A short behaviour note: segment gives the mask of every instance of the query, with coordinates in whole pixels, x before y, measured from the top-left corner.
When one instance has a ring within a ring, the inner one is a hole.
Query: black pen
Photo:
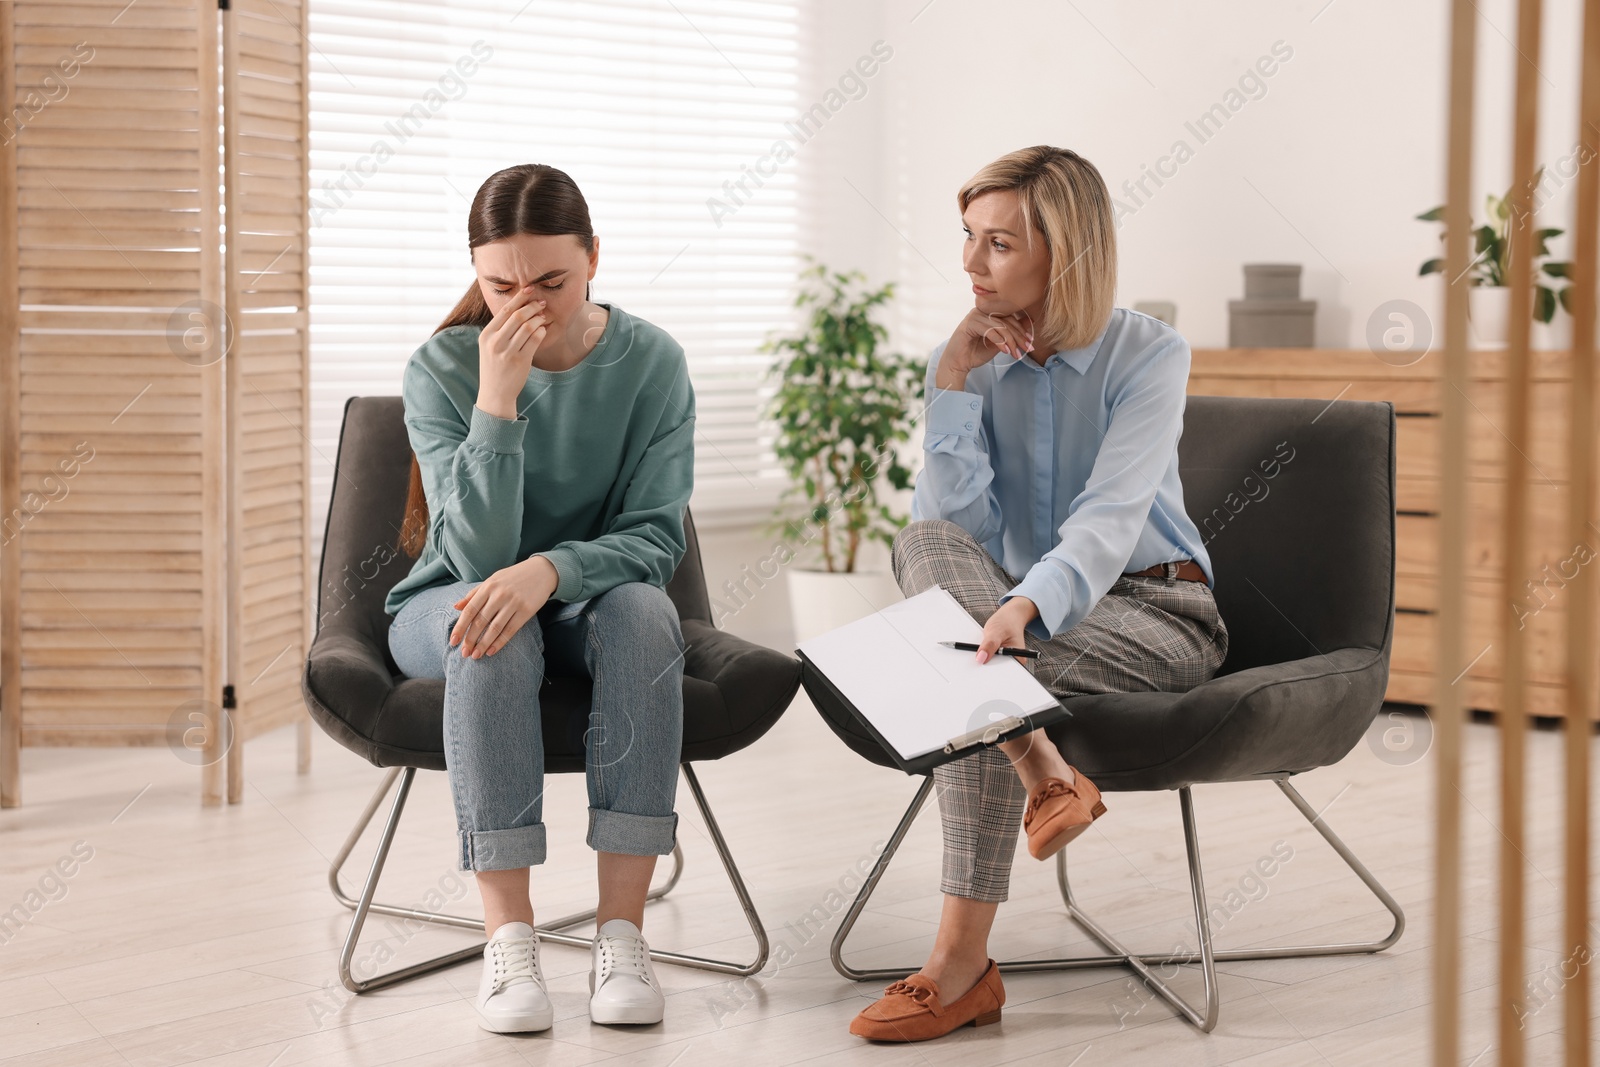
[[[1006,647],[1000,647],[995,654],[1012,656],[1018,658],[1037,658],[1039,654],[1037,651],[1024,648]],[[980,646],[974,643],[955,641],[942,641],[938,644],[954,649],[966,651],[977,651]]]

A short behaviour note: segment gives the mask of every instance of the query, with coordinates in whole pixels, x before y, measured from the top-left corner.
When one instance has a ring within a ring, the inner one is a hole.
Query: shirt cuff
[[[528,420],[524,415],[518,414],[515,419],[505,419],[486,412],[474,405],[472,409],[466,443],[487,451],[503,454],[521,454]]]
[[[980,395],[960,390],[934,388],[932,400],[926,406],[926,431],[931,434],[953,434],[976,439],[981,424],[983,400]]]
[[[556,569],[558,576],[558,585],[551,595],[552,599],[571,602],[576,599],[582,585],[582,569],[581,560],[572,548],[558,547],[533,555],[546,557]]]
[[[1067,595],[1057,587],[1055,582],[1039,572],[1040,565],[1051,565],[1044,561],[1032,568],[1016,586],[1001,597],[999,603],[1002,605],[1014,596],[1025,596],[1034,603],[1038,610],[1038,615],[1027,624],[1026,631],[1042,640],[1048,640],[1054,637],[1069,608]]]

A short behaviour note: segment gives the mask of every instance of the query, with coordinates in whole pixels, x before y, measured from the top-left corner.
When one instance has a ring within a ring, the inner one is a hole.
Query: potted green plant
[[[1509,313],[1509,287],[1511,236],[1514,220],[1511,199],[1511,189],[1503,197],[1486,196],[1486,215],[1489,221],[1472,229],[1474,258],[1468,266],[1469,316],[1475,338],[1482,347],[1503,346],[1506,342]],[[1533,319],[1550,325],[1558,305],[1570,314],[1570,284],[1557,289],[1543,283],[1546,279],[1569,279],[1569,263],[1549,260],[1548,240],[1563,233],[1561,228],[1539,228],[1533,234],[1533,275],[1535,290],[1532,305]],[[1444,259],[1433,258],[1423,262],[1418,275],[1445,272]],[[1421,221],[1444,222],[1445,206],[1441,205],[1415,216]],[[1542,178],[1543,166],[1535,172],[1530,188],[1537,188]],[[1441,231],[1440,240],[1445,240],[1447,234]]]
[[[794,304],[803,313],[795,332],[768,340],[763,349],[778,356],[768,374],[779,382],[767,412],[778,428],[774,451],[791,480],[766,530],[782,537],[788,560],[800,557],[813,563],[788,567],[788,581],[797,642],[860,617],[902,598],[889,571],[858,572],[859,550],[874,540],[889,546],[906,521],[879,498],[883,485],[899,491],[911,486],[911,471],[901,462],[895,445],[908,440],[924,390],[924,367],[907,357],[881,351],[889,331],[873,317],[894,296],[893,282],[873,289],[859,271],[839,273],[814,262],[800,274],[801,287]]]

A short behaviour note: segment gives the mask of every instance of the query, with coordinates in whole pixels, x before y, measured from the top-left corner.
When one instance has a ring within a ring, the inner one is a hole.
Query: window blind
[[[803,61],[800,2],[460,0],[311,0],[311,321],[314,532],[323,530],[343,403],[349,395],[398,394],[405,363],[475,278],[466,246],[465,216],[479,184],[496,170],[518,163],[543,162],[568,171],[585,195],[602,251],[592,296],[658,324],[685,346],[697,401],[695,514],[704,522],[756,517],[771,508],[785,482],[759,411],[770,394],[761,344],[773,329],[793,322],[792,290],[799,257],[800,171],[770,158],[771,148],[798,111]],[[761,185],[746,179],[736,207],[728,191],[760,161]]]

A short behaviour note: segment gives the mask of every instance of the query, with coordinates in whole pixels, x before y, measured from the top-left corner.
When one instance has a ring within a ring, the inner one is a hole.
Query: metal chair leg
[[[1056,856],[1058,881],[1070,917],[1106,950],[1108,954],[1037,960],[1004,961],[997,965],[1002,972],[1028,972],[1117,965],[1130,967],[1152,990],[1204,1033],[1213,1030],[1220,1012],[1215,966],[1218,961],[1255,960],[1380,952],[1396,943],[1404,929],[1404,914],[1397,902],[1285,778],[1273,779],[1287,797],[1394,917],[1393,929],[1380,940],[1244,949],[1216,950],[1213,945],[1202,872],[1196,822],[1190,788],[1180,788],[1179,793],[1199,947],[1198,952],[1156,954],[1134,953],[1086,914],[1077,903],[1067,877],[1065,849]],[[896,978],[914,972],[918,966],[860,969],[847,965],[843,955],[845,941],[932,788],[931,776],[918,790],[832,940],[831,953],[832,964],[841,975],[854,980]],[[1197,962],[1201,965],[1205,1003],[1203,1009],[1192,1006],[1150,970]]]
[[[356,994],[371,991],[481,956],[483,943],[361,980],[352,974],[352,960],[368,915],[380,914],[481,932],[483,919],[378,903],[372,901],[417,768],[391,768],[377,788],[330,866],[329,883],[335,899],[355,912],[341,954],[338,968],[342,984]],[[753,974],[765,964],[769,949],[767,934],[690,764],[682,764],[683,771],[757,941],[757,958],[748,965],[652,949],[652,960],[739,975]],[[359,899],[353,898],[343,890],[340,877],[344,864],[398,777],[399,783]],[[558,931],[596,918],[594,908],[538,926],[541,940],[588,948],[591,939]],[[681,848],[675,844],[673,869],[665,883],[648,891],[647,902],[662,898],[679,882],[685,864]]]
[[[834,968],[845,978],[857,981],[869,979],[898,978],[914,972],[917,968],[874,969],[860,970],[851,967],[843,959],[844,942],[932,790],[934,781],[930,775],[925,778],[866,878],[862,887],[846,913],[831,943],[830,956]]]
[[[353,992],[363,993],[431,972],[482,954],[482,944],[364,979],[357,979],[352,972],[352,962],[367,916],[374,912],[454,925],[482,925],[463,917],[438,915],[409,909],[373,904],[373,897],[415,774],[415,768],[404,768],[396,794],[377,846],[359,901],[351,901],[342,891],[339,882],[339,871],[361,833],[369,823],[379,804],[401,769],[391,771],[372,798],[357,826],[336,857],[330,870],[330,882],[337,900],[354,908],[354,915],[341,952],[338,968],[342,984]]]
[[[1215,1026],[1219,1011],[1218,987],[1215,968],[1215,959],[1204,887],[1191,793],[1188,786],[1179,790],[1193,902],[1199,939],[1205,1007],[1203,1011],[1195,1008],[1150,970],[1150,965],[1171,966],[1195,960],[1193,954],[1159,957],[1135,954],[1080,909],[1073,900],[1066,876],[1065,850],[1057,853],[1057,872],[1070,917],[1112,955],[1079,958],[1127,965],[1158,995],[1203,1032],[1210,1032]],[[1176,969],[1166,978],[1176,977]]]
[[[352,911],[358,907],[358,900],[350,896],[343,888],[340,876],[351,852],[370,823],[377,809],[395,781],[403,772],[406,776],[402,788],[408,790],[416,769],[396,767],[387,773],[375,792],[330,866],[329,881],[333,897]],[[381,914],[467,929],[481,929],[484,921],[478,917],[460,916],[403,907],[374,903],[367,910],[372,914]],[[646,900],[656,900],[666,895],[680,880],[684,863],[681,848],[675,847],[673,853],[674,864],[666,882],[648,892]],[[569,918],[571,923],[581,922],[595,914],[591,911],[583,915]],[[403,800],[397,797],[397,806],[403,807]]]
[[[756,973],[764,966],[769,954],[769,939],[761,920],[691,765],[685,762],[681,767],[712,841],[742,907],[757,946],[756,958],[748,965],[663,950],[651,949],[651,959],[721,973],[744,976]],[[590,910],[538,926],[541,940],[587,948],[591,945],[592,938],[557,932],[563,929],[595,918],[595,910]],[[674,875],[662,892],[676,882],[678,874],[675,868]],[[681,869],[681,854],[675,847],[675,854],[680,856],[679,865]]]

